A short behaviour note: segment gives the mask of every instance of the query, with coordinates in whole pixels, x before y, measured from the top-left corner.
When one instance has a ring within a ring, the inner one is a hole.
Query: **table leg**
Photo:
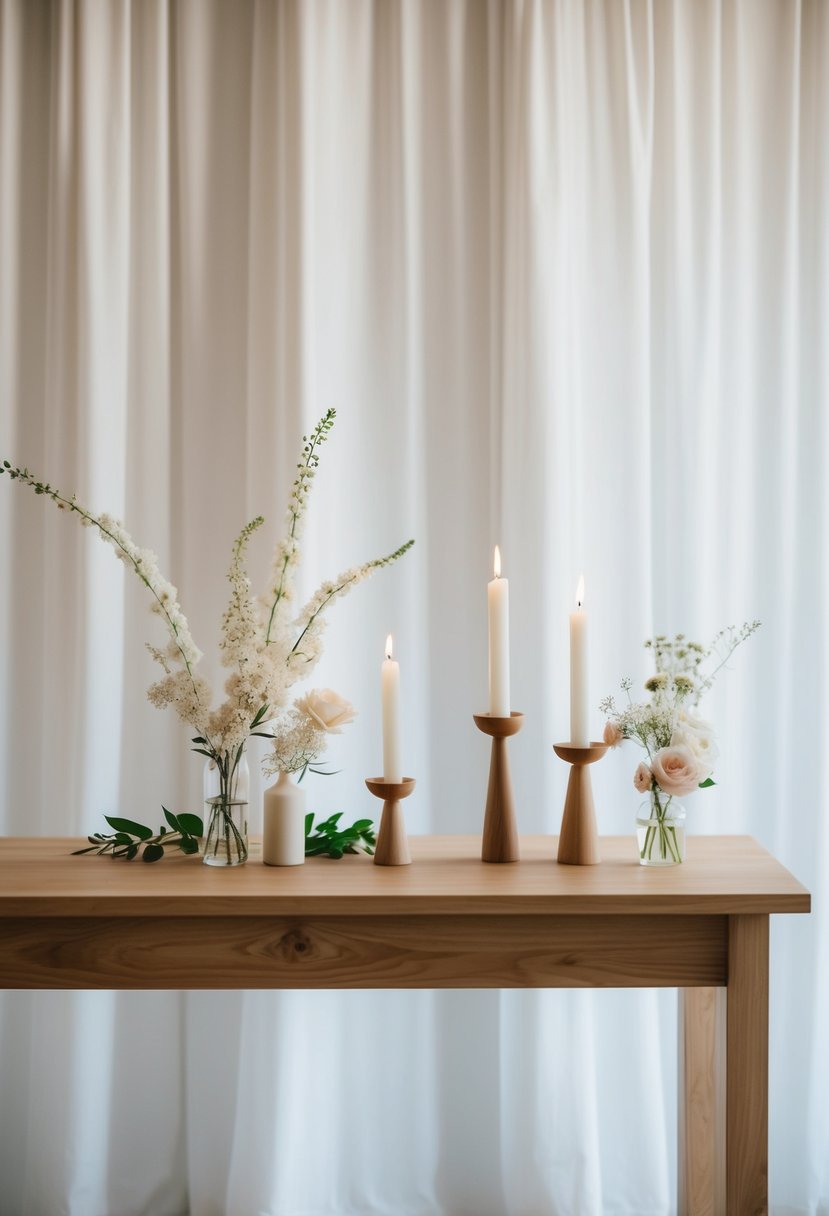
[[[763,1216],[768,1210],[768,989],[769,919],[767,915],[742,915],[729,917],[727,988],[692,988],[680,990],[679,1119],[678,1172],[680,1216]]]
[[[680,1216],[722,1216],[726,1210],[725,1132],[726,1124],[726,987],[696,987],[679,989],[678,1154],[678,1209]]]
[[[726,1136],[727,1140],[727,1216],[758,1216],[768,1212],[768,1010],[769,988],[769,915],[738,915],[729,917],[727,1024]]]

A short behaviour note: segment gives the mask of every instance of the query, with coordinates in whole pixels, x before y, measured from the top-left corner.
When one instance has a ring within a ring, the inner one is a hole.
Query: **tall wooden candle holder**
[[[556,754],[572,766],[569,778],[559,839],[557,859],[560,864],[579,865],[594,865],[600,862],[594,803],[588,766],[602,758],[608,749],[605,743],[592,743],[584,747],[563,743],[553,745]]]
[[[374,864],[387,866],[408,865],[411,860],[401,801],[413,792],[416,783],[414,778],[405,778],[399,783],[385,781],[381,778],[366,779],[366,786],[373,795],[384,800],[378,836],[374,856]]]
[[[486,714],[473,715],[477,727],[492,738],[491,758],[482,843],[482,861],[500,863],[518,861],[520,854],[506,740],[520,731],[524,720],[523,714],[513,711],[509,717],[499,717]]]

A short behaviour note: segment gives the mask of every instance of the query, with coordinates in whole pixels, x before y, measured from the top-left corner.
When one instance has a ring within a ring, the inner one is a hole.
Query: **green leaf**
[[[139,844],[132,844],[127,850],[127,860],[133,860],[137,854],[139,849]]]
[[[162,805],[162,809],[167,822],[174,831],[181,831],[181,830],[177,816],[175,815]]]
[[[352,830],[355,830],[361,833],[369,829],[373,826],[373,820],[369,819],[362,819],[355,822],[352,826]]]
[[[201,736],[196,736],[191,739],[192,743],[207,745],[209,740]]]
[[[192,837],[202,837],[204,833],[204,828],[202,819],[198,816],[193,814],[184,812],[178,814],[177,818],[181,829],[184,833]]]
[[[716,784],[710,776],[706,780],[700,783],[699,786],[700,789],[710,788]]]
[[[258,711],[250,724],[250,729],[251,731],[263,720],[264,716],[269,708],[269,704],[263,704]]]
[[[164,855],[164,848],[159,844],[153,843],[145,846],[142,856],[142,861],[151,863],[160,860]]]
[[[151,829],[128,819],[116,817],[104,816],[105,820],[118,832],[127,833],[131,836],[137,837],[140,840],[148,840],[153,834]]]
[[[309,812],[305,817],[305,836],[308,837],[312,831],[314,820],[314,812]]]
[[[191,750],[198,754],[201,754],[212,760],[215,758],[211,752],[207,751],[200,747],[193,747]]]
[[[183,836],[179,843],[179,847],[183,853],[190,855],[198,853],[199,845],[197,840],[190,836]]]
[[[81,855],[91,853],[97,851],[97,845],[93,845],[78,850],[72,851],[71,855]]]

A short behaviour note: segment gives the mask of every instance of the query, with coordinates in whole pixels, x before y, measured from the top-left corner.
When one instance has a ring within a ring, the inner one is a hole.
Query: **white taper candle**
[[[399,663],[392,658],[393,639],[389,634],[386,643],[386,655],[381,668],[383,753],[383,781],[397,783],[402,781],[401,743],[400,722],[400,678]]]
[[[506,578],[501,577],[501,562],[499,546],[494,549],[494,579],[488,583],[489,698],[489,712],[491,716],[506,717],[510,716],[509,607],[509,584]]]
[[[584,600],[584,579],[583,574],[580,578],[576,595],[576,611],[570,614],[570,742],[576,746],[585,747],[589,745],[588,702],[587,616],[583,608]]]

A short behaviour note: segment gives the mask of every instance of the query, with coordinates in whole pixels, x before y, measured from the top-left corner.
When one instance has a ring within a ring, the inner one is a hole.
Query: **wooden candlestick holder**
[[[523,714],[513,711],[509,717],[500,717],[487,714],[473,714],[477,727],[492,738],[491,758],[482,842],[482,861],[499,863],[519,861],[520,854],[506,740],[520,731],[524,720]]]
[[[381,778],[372,778],[365,781],[367,787],[373,795],[384,800],[373,864],[389,866],[404,865],[410,864],[411,860],[401,801],[413,792],[416,783],[414,778],[404,778],[400,783],[388,782]]]
[[[595,812],[590,775],[588,766],[602,758],[608,749],[605,743],[592,743],[586,746],[563,743],[553,745],[556,754],[572,766],[569,778],[559,839],[557,859],[560,864],[579,865],[594,865],[600,862]]]

